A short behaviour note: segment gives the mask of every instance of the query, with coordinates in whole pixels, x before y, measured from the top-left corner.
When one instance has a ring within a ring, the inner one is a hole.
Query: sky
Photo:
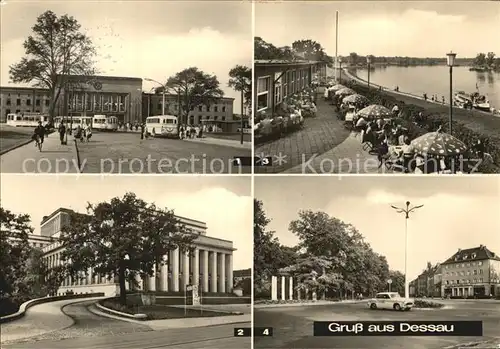
[[[246,176],[140,176],[115,176],[87,175],[83,176],[47,175],[12,175],[2,174],[0,186],[2,207],[18,214],[29,214],[36,234],[40,233],[40,223],[43,217],[50,214],[60,207],[72,209],[78,212],[86,213],[86,203],[99,203],[118,196],[122,197],[128,191],[134,192],[139,198],[151,203],[174,210],[175,214],[207,223],[207,236],[233,241],[233,247],[237,249],[234,253],[233,268],[236,270],[250,268],[253,262],[252,240],[253,204],[251,193],[251,178]],[[37,193],[33,198],[31,193]]]
[[[390,206],[404,207],[407,200],[414,205],[424,205],[411,215],[408,224],[409,249],[408,254],[408,274],[412,280],[425,269],[427,260],[434,264],[446,260],[459,250],[484,245],[500,256],[500,177],[472,176],[460,177],[426,176],[420,177],[398,176],[302,177],[293,176],[283,177],[257,176],[255,180],[255,198],[261,200],[267,217],[273,220],[266,229],[276,231],[275,235],[283,245],[295,246],[299,240],[288,230],[289,223],[297,218],[300,210],[322,211],[356,227],[375,252],[386,256],[391,269],[404,272],[405,220],[404,215],[398,213]]]
[[[31,33],[31,28],[40,14],[50,9],[58,15],[68,14],[74,16],[82,26],[82,30],[90,35],[97,48],[99,55],[96,66],[103,75],[148,78],[163,82],[176,73],[188,67],[195,66],[207,73],[216,75],[226,96],[235,98],[234,109],[235,113],[240,113],[240,94],[227,86],[229,70],[237,64],[250,66],[252,59],[252,25],[251,4],[242,2],[190,1],[78,1],[74,0],[52,1],[2,0],[0,24],[1,46],[1,59],[0,80],[2,86],[9,85],[9,66],[19,61],[24,55],[23,42]],[[158,85],[148,82],[143,82],[143,89],[148,92]]]
[[[475,57],[477,53],[493,51],[500,56],[500,35],[493,34],[500,31],[500,3],[492,1],[469,1],[465,2],[449,1],[391,1],[315,2],[298,2],[257,3],[256,10],[255,35],[277,46],[291,45],[294,40],[311,39],[318,41],[330,56],[335,56],[335,13],[339,11],[339,30],[338,55],[345,56],[354,51],[360,55],[430,57],[446,57],[446,53],[452,50],[457,53],[457,57]]]

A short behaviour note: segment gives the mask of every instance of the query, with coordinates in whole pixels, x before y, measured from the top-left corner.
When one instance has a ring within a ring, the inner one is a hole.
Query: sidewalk
[[[202,143],[214,145],[217,145],[242,149],[251,149],[252,147],[252,143],[250,142],[243,142],[243,144],[239,141],[224,139],[208,137],[203,137],[205,138],[195,138],[183,139],[183,141],[185,141],[197,143]]]
[[[12,150],[0,156],[0,165],[2,169],[2,173],[79,173],[78,164],[74,140],[73,136],[68,136],[68,140],[67,145],[60,145],[59,134],[53,133],[44,139],[43,147],[41,153],[35,146],[33,142]]]
[[[251,314],[246,314],[242,315],[232,315],[217,317],[189,318],[190,319],[182,318],[177,319],[155,320],[143,321],[142,323],[149,326],[154,330],[172,329],[175,328],[188,328],[203,327],[219,325],[230,324],[234,324],[247,322],[251,322]]]
[[[221,304],[219,305],[206,305],[186,306],[191,309],[212,311],[219,312],[224,312],[231,313],[236,312],[246,314],[251,314],[251,304]],[[184,305],[170,305],[173,307],[184,308]]]
[[[7,342],[20,340],[36,336],[63,329],[72,326],[74,322],[73,319],[68,316],[63,312],[62,308],[67,305],[101,298],[84,298],[82,299],[75,299],[50,302],[36,305],[28,309],[22,318],[9,322],[5,323],[1,325],[1,342],[5,344]]]
[[[322,306],[326,305],[345,304],[364,303],[368,301],[364,300],[353,300],[337,301],[333,301],[319,300],[315,302],[290,303],[274,304],[254,304],[253,307],[255,309],[278,308],[276,307],[289,307],[310,306]]]

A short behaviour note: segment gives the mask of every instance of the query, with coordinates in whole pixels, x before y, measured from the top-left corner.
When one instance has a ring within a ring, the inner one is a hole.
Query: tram
[[[146,131],[154,137],[167,137],[178,138],[178,120],[177,116],[167,115],[160,115],[158,116],[151,116],[146,118]]]
[[[58,116],[54,118],[54,127],[57,129],[62,121],[67,126],[71,125],[73,130],[77,128],[79,125],[82,129],[83,128],[87,127],[88,125],[92,126],[92,122],[93,118],[92,117],[82,116]]]
[[[23,113],[17,114],[11,113],[7,114],[6,123],[7,125],[17,127],[37,127],[39,122],[42,122],[42,124],[46,124],[48,120],[48,116],[37,113]]]
[[[92,128],[96,130],[103,131],[117,131],[118,127],[118,118],[114,116],[99,115],[95,115],[92,119]]]

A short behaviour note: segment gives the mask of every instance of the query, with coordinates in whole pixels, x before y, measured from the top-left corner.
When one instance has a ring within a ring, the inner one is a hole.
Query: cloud
[[[373,204],[393,204],[404,203],[406,200],[403,196],[392,193],[382,190],[371,190],[367,195],[367,201]]]

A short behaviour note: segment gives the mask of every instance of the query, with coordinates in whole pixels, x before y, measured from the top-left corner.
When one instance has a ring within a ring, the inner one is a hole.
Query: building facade
[[[241,119],[235,117],[233,108],[234,102],[234,98],[224,97],[210,105],[200,105],[192,109],[184,120],[186,124],[195,126],[202,125],[210,126],[219,128],[223,132],[235,132],[240,127]],[[147,116],[151,116],[162,115],[163,111],[163,94],[142,93],[142,115]],[[179,116],[179,101],[177,95],[165,94],[165,114]]]
[[[141,121],[142,117],[142,79],[138,78],[102,76],[65,76],[66,81],[58,98],[55,108],[56,116],[80,116],[111,115],[115,116],[123,123]],[[51,96],[48,89],[44,89],[17,87],[0,87],[0,97],[1,121],[5,122],[7,113],[17,113],[36,112],[49,115],[50,100]]]
[[[202,222],[183,217],[177,216],[181,223],[195,232],[200,234],[194,243],[195,248],[192,254],[182,252],[176,249],[163,258],[168,261],[155,272],[157,276],[141,278],[138,275],[136,280],[139,285],[139,290],[150,291],[178,292],[185,290],[186,285],[198,285],[201,292],[210,292],[229,293],[233,290],[233,242],[206,236],[207,225]],[[50,267],[54,267],[62,264],[61,255],[63,251],[62,243],[58,241],[63,227],[69,223],[70,215],[73,211],[61,207],[49,216],[44,217],[41,223],[41,236],[49,236],[55,241],[43,247],[44,257]],[[113,296],[119,294],[119,286],[117,280],[110,278],[105,275],[99,275],[88,269],[77,278],[66,277],[57,293],[62,294],[67,292],[82,293],[103,292],[107,295]],[[127,281],[126,286],[128,290],[134,289]]]
[[[460,249],[442,264],[442,293],[444,296],[468,298],[469,297],[487,297],[500,295],[500,257],[483,245],[478,247],[462,250]]]
[[[256,60],[254,63],[254,79],[255,83],[254,96],[254,109],[256,113],[264,112],[272,114],[280,105],[287,98],[304,89],[311,86],[314,76],[322,75],[326,75],[326,64],[321,62],[305,61],[290,61],[268,60]]]

